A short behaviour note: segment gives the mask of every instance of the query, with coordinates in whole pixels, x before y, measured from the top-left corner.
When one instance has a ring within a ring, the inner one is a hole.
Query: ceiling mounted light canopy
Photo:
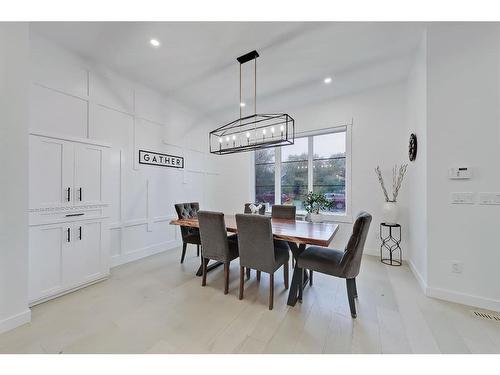
[[[256,60],[259,56],[258,52],[254,50],[237,58],[240,65],[239,74],[239,83],[240,87],[239,102],[239,118],[210,132],[209,136],[210,152],[219,155],[249,151],[292,144],[294,143],[295,134],[294,119],[289,115],[285,113],[267,114],[258,114],[256,108],[256,92],[257,70]],[[254,64],[254,111],[253,115],[243,116],[242,110],[246,105],[242,98],[242,65],[253,60]]]

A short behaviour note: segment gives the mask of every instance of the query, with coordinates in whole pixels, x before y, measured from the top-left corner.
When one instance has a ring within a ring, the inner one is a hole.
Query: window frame
[[[346,133],[345,167],[346,169],[345,200],[345,213],[343,214],[324,212],[321,213],[323,221],[331,221],[348,223],[352,223],[352,207],[351,196],[352,174],[351,168],[352,152],[352,145],[351,140],[352,122],[344,125],[309,131],[296,133],[295,138],[308,138],[308,191],[312,191],[313,187],[313,168],[314,146],[313,137],[315,136],[342,132]],[[281,151],[281,147],[275,147],[275,200],[274,204],[281,204],[281,159],[282,155]],[[252,178],[253,184],[251,196],[254,201],[255,199],[255,152],[252,153]],[[298,211],[297,216],[305,216],[305,211]]]

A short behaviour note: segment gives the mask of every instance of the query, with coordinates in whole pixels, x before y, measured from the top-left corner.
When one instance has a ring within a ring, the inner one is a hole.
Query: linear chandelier
[[[239,85],[240,89],[239,98],[239,118],[210,132],[209,136],[210,152],[219,155],[249,151],[292,144],[294,143],[295,135],[294,119],[289,115],[285,113],[267,114],[258,114],[256,108],[257,57],[259,57],[259,53],[255,50],[236,58],[240,65],[239,70]],[[254,62],[254,115],[242,116],[243,103],[242,100],[242,65],[253,60]]]

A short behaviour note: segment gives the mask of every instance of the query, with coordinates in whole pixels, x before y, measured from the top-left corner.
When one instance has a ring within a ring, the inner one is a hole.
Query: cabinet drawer
[[[76,207],[68,210],[58,209],[37,210],[30,212],[30,225],[36,225],[53,224],[67,222],[71,222],[79,220],[96,219],[101,219],[106,218],[106,206],[102,206],[89,209],[89,208],[78,210]]]

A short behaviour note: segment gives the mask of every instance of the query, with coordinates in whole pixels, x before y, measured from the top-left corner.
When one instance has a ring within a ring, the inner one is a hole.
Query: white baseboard
[[[500,312],[500,300],[496,300],[484,297],[467,294],[449,290],[438,288],[428,287],[426,295],[431,297],[461,304],[473,307],[477,307],[483,309]]]
[[[407,265],[408,263],[409,267],[420,286],[423,292],[427,297],[428,294],[428,286],[425,279],[424,279],[411,260],[407,260]]]
[[[0,321],[0,334],[3,333],[30,322],[31,320],[31,311],[29,308],[22,312],[7,318]]]
[[[181,246],[182,242],[179,240],[170,240],[146,247],[129,252],[129,253],[112,256],[110,262],[111,268],[124,264],[146,257],[165,251]]]
[[[440,288],[433,287],[428,285],[422,276],[418,271],[411,260],[407,261],[409,267],[416,279],[425,295],[430,297],[473,307],[477,307],[483,309],[500,312],[500,300],[496,300],[479,296],[476,296]]]

